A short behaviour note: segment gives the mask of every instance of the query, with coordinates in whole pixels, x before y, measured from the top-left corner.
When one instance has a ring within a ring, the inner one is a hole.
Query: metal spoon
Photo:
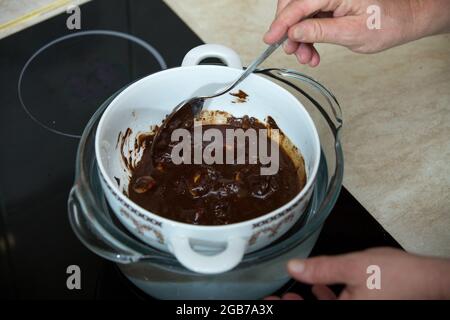
[[[255,71],[258,66],[264,61],[288,38],[286,34],[282,39],[268,47],[258,58],[254,60],[241,76],[227,87],[217,93],[210,95],[197,96],[192,98],[187,99],[178,104],[166,118],[161,126],[157,131],[153,140],[150,151],[150,155],[154,155],[154,148],[158,145],[157,141],[163,131],[173,119],[182,114],[190,111],[193,118],[201,112],[204,106],[205,100],[217,97],[229,92]]]

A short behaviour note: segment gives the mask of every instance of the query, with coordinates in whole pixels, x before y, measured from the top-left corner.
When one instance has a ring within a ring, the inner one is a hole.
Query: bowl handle
[[[183,59],[182,66],[194,66],[199,64],[203,60],[209,58],[215,58],[219,59],[229,67],[234,68],[241,69],[243,68],[241,60],[238,54],[233,50],[225,46],[216,44],[206,44],[194,48],[189,51]]]
[[[215,255],[205,255],[195,251],[194,250],[189,242],[189,238],[181,236],[174,236],[170,238],[169,247],[175,256],[182,265],[191,270],[199,273],[208,274],[214,274],[226,272],[232,269],[241,262],[247,247],[248,239],[240,237],[230,238],[227,243],[225,250]]]

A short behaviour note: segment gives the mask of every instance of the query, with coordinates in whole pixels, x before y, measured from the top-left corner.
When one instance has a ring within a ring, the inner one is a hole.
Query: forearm
[[[450,0],[412,0],[412,8],[414,17],[413,20],[414,25],[413,28],[415,34],[412,36],[417,39],[433,35],[450,32]]]

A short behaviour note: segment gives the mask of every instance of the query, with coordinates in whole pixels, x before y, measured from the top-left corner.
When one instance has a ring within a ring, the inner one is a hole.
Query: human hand
[[[354,299],[358,300],[375,299],[450,299],[450,260],[417,256],[399,250],[388,248],[377,248],[343,255],[314,257],[304,260],[291,260],[288,264],[288,271],[297,281],[313,285],[312,292],[319,300],[331,300],[338,299],[343,300]],[[370,276],[367,272],[367,268],[374,265],[380,268],[381,289],[368,289],[367,280]],[[342,284],[346,286],[338,296],[335,295],[327,285]],[[298,294],[289,293],[281,298],[285,300],[302,300]],[[272,296],[265,299],[273,300],[280,298]]]
[[[374,53],[432,34],[449,31],[450,27],[450,19],[443,12],[450,10],[450,0],[440,0],[427,1],[419,0],[283,0],[278,0],[277,12],[276,17],[264,38],[265,43],[271,44],[279,40],[287,31],[289,38],[284,45],[285,53],[290,54],[295,54],[300,64],[308,64],[313,67],[317,66],[321,60],[319,54],[312,44],[317,43],[330,43],[344,46],[355,52],[362,53]],[[380,29],[369,29],[367,23],[371,15],[368,11],[369,6],[377,6],[380,10]]]

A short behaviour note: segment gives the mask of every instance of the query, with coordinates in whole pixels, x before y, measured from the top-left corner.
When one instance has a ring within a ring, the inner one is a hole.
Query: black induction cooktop
[[[67,198],[74,179],[74,165],[78,140],[87,121],[103,101],[125,85],[148,74],[179,65],[185,53],[203,42],[161,1],[132,0],[95,0],[81,6],[81,30],[69,30],[65,24],[69,14],[65,13],[8,37],[0,40],[0,251],[0,294],[1,298],[125,299],[149,299],[145,295],[127,281],[113,264],[94,255],[76,238],[69,225],[67,213]],[[334,254],[376,246],[399,246],[344,187],[334,210],[326,223],[312,254]],[[66,286],[66,267],[73,264],[80,266],[82,273],[82,290],[68,290]],[[282,289],[299,292],[308,296],[307,287],[292,282]]]

